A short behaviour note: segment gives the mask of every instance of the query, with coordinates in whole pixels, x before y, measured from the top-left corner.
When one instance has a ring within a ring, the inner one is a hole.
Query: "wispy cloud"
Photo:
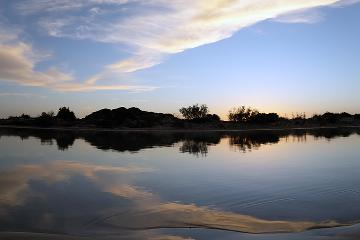
[[[29,1],[21,1],[16,4],[16,8],[23,14],[33,14],[39,12],[55,12],[72,11],[80,9],[86,7],[91,7],[99,4],[124,5],[131,0],[76,0],[78,1],[70,0],[60,0],[56,1],[50,0],[43,0]]]
[[[340,7],[350,5],[355,4],[360,2],[360,0],[342,0],[340,1],[339,1],[332,6],[336,7]]]
[[[109,73],[96,76],[81,82],[76,79],[71,74],[61,71],[54,67],[50,68],[45,71],[41,71],[35,70],[38,63],[49,57],[48,55],[43,55],[36,52],[30,44],[21,41],[18,37],[19,30],[14,31],[4,28],[0,30],[0,80],[8,81],[27,86],[33,86],[44,87],[60,91],[85,91],[108,90],[123,90],[140,92],[138,91],[150,91],[155,89],[155,87],[151,86],[128,84],[122,84],[100,85],[96,83],[97,79],[108,77]]]
[[[323,19],[318,7],[333,6],[340,6],[357,2],[358,0],[211,0],[104,0],[81,0],[77,1],[67,0],[52,1],[48,0],[28,0],[17,2],[14,6],[18,13],[26,17],[30,15],[33,19],[37,19],[38,24],[50,36],[61,38],[68,38],[80,40],[89,39],[97,42],[110,43],[115,45],[126,46],[126,51],[130,52],[130,56],[105,66],[103,71],[87,79],[80,81],[70,74],[54,67],[45,71],[39,71],[35,70],[39,60],[31,56],[34,52],[32,46],[16,39],[18,33],[10,30],[0,32],[0,79],[7,80],[30,86],[40,86],[63,91],[125,90],[135,92],[153,90],[157,87],[125,83],[120,84],[101,85],[97,83],[110,78],[117,79],[122,77],[127,78],[129,73],[149,68],[163,62],[166,56],[178,53],[193,48],[216,42],[230,37],[239,30],[268,19],[274,19],[279,22],[296,23],[312,23]]]
[[[132,50],[133,56],[107,66],[110,70],[124,73],[136,71],[154,66],[162,62],[164,56],[181,52],[185,50],[212,43],[228,38],[241,29],[268,19],[273,19],[286,14],[297,12],[299,14],[280,18],[279,21],[288,22],[313,22],[319,20],[320,14],[305,15],[303,11],[314,8],[326,6],[345,1],[331,0],[250,0],[243,1],[237,0],[203,0],[199,1],[183,0],[166,1],[162,0],[142,1],[133,1],[132,7],[137,8],[125,14],[120,14],[109,21],[102,16],[98,17],[90,14],[78,16],[68,12],[68,16],[54,17],[43,17],[40,24],[51,35],[57,37],[65,37],[77,39],[89,39],[102,42],[127,44]],[[97,10],[106,9],[105,4],[111,4],[110,0],[102,4],[97,4]],[[75,8],[71,3],[68,8]]]
[[[33,86],[47,86],[55,84],[58,82],[64,82],[72,80],[72,76],[65,73],[59,71],[54,68],[49,70],[45,72],[39,72],[34,70],[36,62],[36,58],[34,53],[30,45],[21,42],[14,44],[10,45],[0,44],[0,79],[12,81],[26,85]]]
[[[14,27],[10,28],[4,25],[6,24],[0,24],[0,44],[4,44],[12,42],[15,40],[17,40],[19,33],[20,35],[21,29]]]
[[[32,97],[43,98],[47,98],[47,96],[43,95],[29,93],[21,92],[0,92],[0,97],[9,97],[7,96],[21,97],[34,98]]]

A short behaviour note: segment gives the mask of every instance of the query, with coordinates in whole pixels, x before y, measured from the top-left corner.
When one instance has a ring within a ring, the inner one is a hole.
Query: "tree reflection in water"
[[[186,140],[184,141],[183,141],[182,145],[179,150],[183,153],[189,153],[197,156],[201,155],[202,156],[206,156],[208,152],[208,143],[206,142],[199,142],[192,140]]]
[[[206,131],[188,132],[166,131],[84,131],[54,130],[22,128],[0,128],[0,136],[17,136],[23,139],[34,137],[40,139],[42,144],[57,144],[59,150],[66,150],[73,145],[76,139],[82,139],[99,149],[104,150],[108,150],[135,152],[145,149],[157,147],[167,147],[172,146],[177,143],[181,143],[179,150],[182,153],[187,153],[199,156],[206,156],[209,152],[209,146],[219,144],[222,138],[229,139],[228,143],[234,150],[244,152],[259,149],[262,145],[278,143],[282,138],[287,141],[291,138],[296,141],[306,142],[308,136],[312,136],[316,140],[321,138],[325,138],[329,140],[339,137],[347,137],[353,134],[360,134],[360,130],[356,128],[340,128],[318,129],[273,130],[253,131]]]

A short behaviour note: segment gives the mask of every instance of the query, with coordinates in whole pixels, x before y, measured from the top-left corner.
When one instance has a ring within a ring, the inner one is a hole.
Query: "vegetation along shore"
[[[328,127],[351,126],[360,126],[360,114],[352,114],[344,112],[340,113],[333,113],[329,112],[319,115],[315,114],[309,118],[304,114],[296,114],[291,117],[282,117],[275,113],[262,113],[255,109],[243,106],[231,109],[228,114],[228,121],[221,120],[219,116],[215,114],[210,114],[208,107],[204,105],[195,104],[195,105],[184,107],[179,110],[181,116],[177,116],[172,114],[159,113],[144,111],[134,107],[128,108],[122,107],[115,109],[102,109],[92,113],[82,118],[77,118],[74,112],[66,107],[61,107],[56,114],[53,112],[44,112],[38,116],[33,117],[29,115],[25,114],[18,116],[11,116],[4,119],[0,119],[0,125],[7,126],[58,128],[78,128],[93,129],[97,128],[108,129],[186,129],[192,130],[199,129],[221,129],[232,129],[236,130],[247,129],[272,129],[295,128]]]

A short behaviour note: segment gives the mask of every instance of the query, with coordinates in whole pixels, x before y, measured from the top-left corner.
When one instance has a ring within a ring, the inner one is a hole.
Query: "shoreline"
[[[41,130],[64,131],[68,131],[91,132],[241,132],[264,131],[283,131],[304,130],[331,129],[352,128],[354,129],[359,128],[360,130],[360,126],[354,125],[349,125],[327,126],[320,126],[298,127],[284,127],[272,128],[260,127],[237,129],[225,129],[211,128],[205,129],[199,128],[190,129],[188,128],[184,129],[178,128],[114,128],[110,129],[104,128],[79,127],[63,127],[59,126],[55,127],[44,127],[30,126],[8,125],[0,125],[0,129],[28,129]]]

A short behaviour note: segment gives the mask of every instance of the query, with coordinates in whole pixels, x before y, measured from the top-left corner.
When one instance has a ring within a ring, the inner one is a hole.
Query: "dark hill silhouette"
[[[83,119],[84,124],[89,124],[101,127],[118,127],[141,128],[147,128],[159,126],[166,126],[170,127],[174,126],[179,119],[170,114],[157,113],[144,111],[134,107],[128,109],[123,107],[111,110],[109,109],[103,109],[90,114]]]

